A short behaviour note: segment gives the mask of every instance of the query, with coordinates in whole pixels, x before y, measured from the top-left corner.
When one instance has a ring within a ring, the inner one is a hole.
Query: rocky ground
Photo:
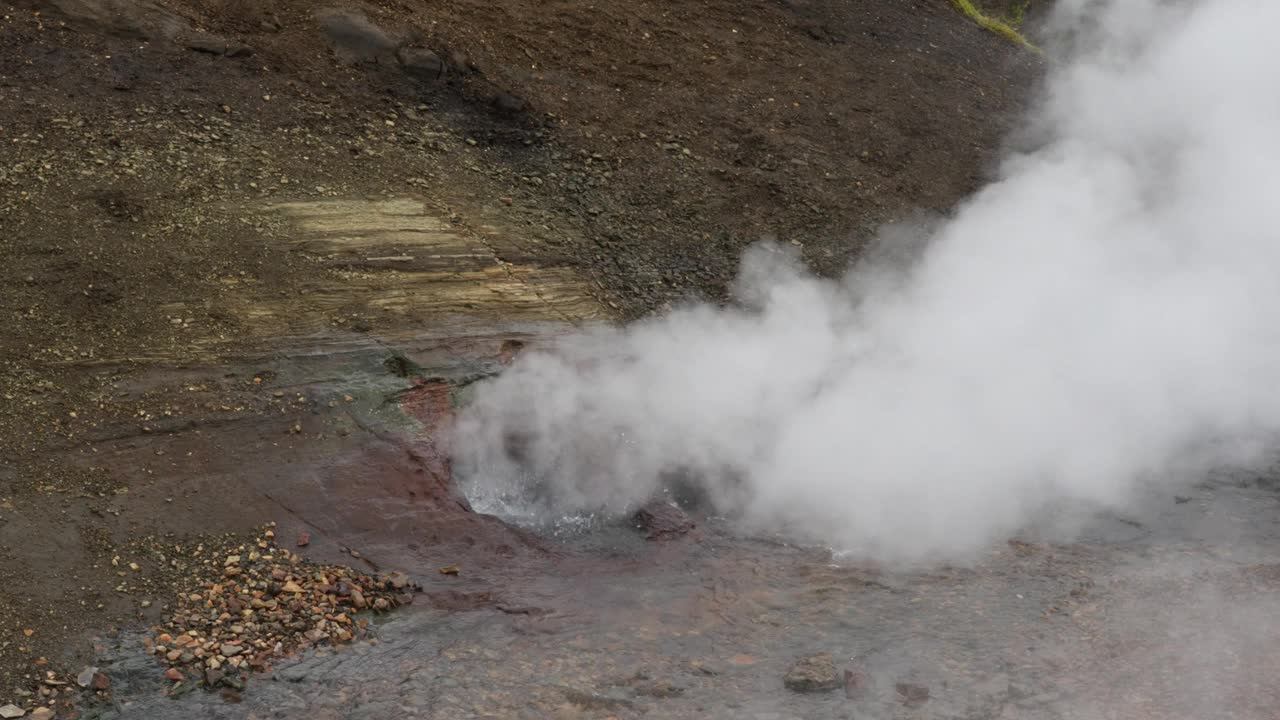
[[[970,24],[943,0],[549,3],[538,0],[313,4],[299,0],[12,0],[0,3],[0,307],[8,321],[0,355],[0,703],[58,702],[97,651],[93,638],[123,626],[197,631],[207,656],[272,638],[189,627],[194,566],[174,548],[246,548],[244,564],[271,521],[287,541],[309,532],[306,573],[264,565],[256,582],[285,584],[323,576],[313,594],[328,638],[347,630],[336,617],[355,602],[336,588],[368,587],[398,568],[378,566],[378,548],[407,542],[433,566],[463,565],[464,575],[417,578],[441,605],[480,602],[466,590],[468,567],[548,551],[532,538],[472,515],[448,488],[447,463],[412,439],[447,416],[448,390],[494,369],[542,323],[572,324],[639,316],[691,295],[722,299],[743,247],[765,236],[795,243],[818,271],[839,272],[881,223],[946,210],[985,178],[1043,60]]]

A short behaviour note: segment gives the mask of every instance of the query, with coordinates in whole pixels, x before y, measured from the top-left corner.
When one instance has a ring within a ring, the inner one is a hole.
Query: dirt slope
[[[156,616],[139,605],[181,579],[160,571],[135,583],[111,561],[124,549],[207,534],[241,533],[290,513],[290,498],[270,496],[271,487],[306,497],[305,481],[337,482],[365,452],[388,478],[422,469],[369,421],[386,422],[385,399],[415,384],[381,368],[383,355],[406,348],[459,375],[506,352],[504,323],[637,316],[689,295],[721,298],[743,248],[765,236],[796,242],[816,269],[838,273],[882,222],[947,209],[982,181],[1041,61],[968,23],[943,0],[755,0],[575,2],[453,0],[320,4],[298,0],[13,0],[0,3],[0,305],[7,323],[0,351],[0,706],[43,657],[64,668],[88,654],[85,633]],[[312,242],[282,207],[320,201],[338,203],[367,225]],[[356,205],[370,199],[421,204],[412,241]],[[355,534],[323,507],[302,519],[329,528],[333,554],[355,537],[374,544],[375,521]],[[507,547],[503,532],[465,524],[484,553]],[[426,548],[449,539],[418,523],[413,531]],[[440,257],[477,257],[475,267],[440,266]],[[453,333],[488,338],[458,347],[440,339]],[[450,278],[478,289],[471,294],[443,290]],[[400,481],[367,492],[407,493]]]

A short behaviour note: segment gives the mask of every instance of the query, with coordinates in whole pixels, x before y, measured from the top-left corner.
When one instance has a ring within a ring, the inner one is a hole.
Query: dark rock
[[[224,685],[238,691],[243,691],[245,688],[245,682],[243,676],[232,674],[226,676],[223,680]]]
[[[633,522],[637,528],[645,531],[648,540],[667,540],[686,535],[697,526],[677,505],[663,501],[653,501],[640,508],[632,517]]]
[[[904,705],[913,706],[924,704],[930,699],[930,691],[928,687],[921,685],[909,683],[896,683],[895,689]]]
[[[791,690],[799,693],[817,692],[826,692],[841,687],[842,679],[838,676],[832,657],[829,653],[821,653],[816,655],[800,659],[792,667],[784,677],[784,686]]]
[[[570,703],[588,711],[613,711],[623,709],[630,709],[635,707],[635,703],[631,700],[593,692],[578,690],[574,688],[562,687],[560,691]]]
[[[234,40],[230,40],[211,34],[201,33],[188,38],[185,44],[188,49],[199,52],[228,57],[241,57],[251,55],[253,51],[249,46]]]
[[[667,680],[658,679],[638,682],[633,683],[633,692],[638,696],[648,697],[660,699],[666,699],[680,696],[684,694],[686,688],[678,686]]]
[[[416,77],[427,80],[439,80],[445,75],[446,65],[443,59],[432,51],[422,48],[402,48],[397,54],[397,58],[405,72]]]
[[[512,114],[520,113],[527,109],[528,103],[522,98],[507,92],[498,92],[493,98],[492,103],[495,109],[501,113]]]
[[[870,687],[870,678],[862,669],[846,669],[844,672],[844,689],[846,697],[850,699],[860,699],[865,696]]]
[[[105,691],[110,689],[111,685],[110,677],[100,672],[94,674],[90,686],[93,689],[99,691]]]
[[[479,68],[473,60],[465,53],[459,50],[455,50],[449,53],[449,64],[450,68],[459,73],[467,75],[477,74],[481,74]]]
[[[226,704],[238,704],[243,701],[243,697],[240,691],[229,688],[225,688],[221,691],[220,696]]]

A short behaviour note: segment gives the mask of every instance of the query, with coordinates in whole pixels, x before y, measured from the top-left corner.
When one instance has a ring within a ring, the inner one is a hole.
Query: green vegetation
[[[1008,17],[1009,23],[1012,27],[1019,28],[1024,20],[1028,8],[1030,4],[1031,0],[1021,0],[1020,2],[1016,2],[1011,6]]]
[[[957,9],[981,27],[1028,49],[1038,54],[1042,54],[1041,50],[1025,38],[1016,27],[1020,23],[1026,11],[1029,1],[1019,3],[1014,6],[1011,13],[1010,21],[1003,20],[991,17],[985,14],[975,6],[972,0],[951,0]]]

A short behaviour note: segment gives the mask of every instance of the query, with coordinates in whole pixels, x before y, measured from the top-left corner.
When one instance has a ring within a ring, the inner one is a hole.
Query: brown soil
[[[75,669],[93,652],[90,636],[123,624],[157,622],[183,576],[139,549],[200,536],[246,536],[269,521],[315,538],[305,552],[314,559],[376,565],[378,544],[398,543],[464,567],[542,550],[533,540],[469,512],[448,486],[446,461],[414,439],[446,417],[433,376],[459,382],[508,358],[522,323],[635,317],[691,295],[722,299],[743,247],[766,236],[796,243],[819,272],[839,272],[880,224],[920,213],[944,213],[982,181],[1041,61],[970,24],[943,0],[725,0],[696,2],[392,1],[322,6],[300,0],[13,0],[0,3],[0,305],[8,324],[0,355],[0,706],[46,668]],[[307,226],[345,212],[386,230],[407,198],[425,209],[414,241],[436,248],[428,258],[394,226],[373,242]]]

